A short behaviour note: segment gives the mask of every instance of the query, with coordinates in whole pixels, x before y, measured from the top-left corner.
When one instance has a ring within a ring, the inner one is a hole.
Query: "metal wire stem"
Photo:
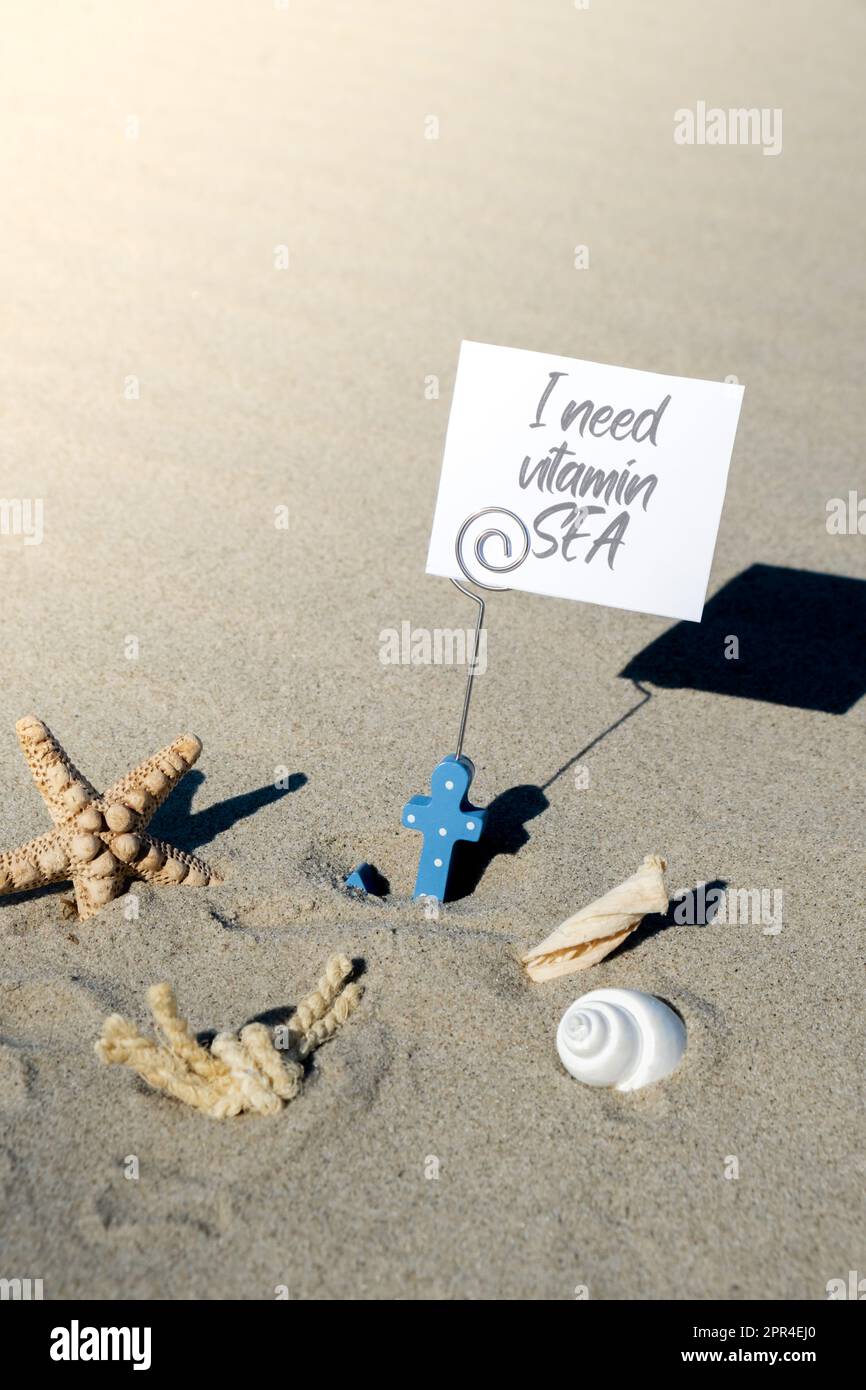
[[[501,527],[491,526],[475,539],[474,554],[477,564],[489,572],[498,574],[510,572],[522,564],[529,550],[529,536],[525,525],[517,515],[507,509],[496,507],[485,507],[467,517],[460,528],[455,543],[455,555],[460,568],[467,580],[481,588],[497,592],[508,592],[503,586],[487,584],[473,576],[467,568],[462,553],[464,538],[471,525],[484,516],[508,516],[521,531],[523,544],[520,555],[513,559],[511,538]],[[459,729],[456,757],[461,755],[476,670],[481,630],[485,614],[485,602],[482,597],[452,577],[451,582],[462,593],[478,605],[478,615],[475,628],[472,657],[470,663]],[[508,564],[495,565],[486,559],[484,553],[485,542],[496,536],[502,543]]]
[[[457,580],[452,577],[451,582],[459,591],[474,601],[478,606],[478,613],[475,627],[472,654],[470,662],[459,729],[456,752],[457,759],[461,757],[475,675],[481,630],[483,625],[486,604],[483,598],[465,587]]]

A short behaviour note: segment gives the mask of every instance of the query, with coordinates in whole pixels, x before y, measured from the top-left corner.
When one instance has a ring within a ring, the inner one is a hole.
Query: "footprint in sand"
[[[7,1114],[14,1113],[25,1107],[34,1089],[37,1069],[35,1060],[22,1045],[4,1039],[0,1044],[0,1113]]]
[[[76,1025],[82,1025],[87,1033],[97,1036],[105,1010],[93,990],[76,980],[50,978],[31,980],[7,980],[0,983],[0,1029],[8,1037],[11,1032],[26,1040],[26,1045],[44,1045],[63,1036],[67,1038]]]
[[[124,1243],[150,1245],[167,1238],[185,1239],[198,1234],[212,1240],[230,1233],[234,1219],[231,1201],[226,1193],[208,1195],[199,1183],[188,1179],[152,1174],[135,1182],[120,1176],[87,1200],[78,1224],[81,1235],[91,1245]]]
[[[32,1219],[36,1205],[32,1186],[28,1174],[28,1165],[18,1155],[13,1148],[7,1145],[0,1145],[0,1227],[8,1234],[13,1218],[20,1224],[28,1224]]]

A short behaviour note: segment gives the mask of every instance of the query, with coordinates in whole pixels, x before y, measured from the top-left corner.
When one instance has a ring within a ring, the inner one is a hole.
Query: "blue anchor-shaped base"
[[[478,841],[482,833],[487,811],[471,804],[466,798],[475,773],[474,764],[465,756],[448,755],[435,767],[431,779],[431,796],[415,796],[403,807],[402,824],[423,834],[424,838],[413,897],[427,896],[444,902],[453,851],[458,841]]]

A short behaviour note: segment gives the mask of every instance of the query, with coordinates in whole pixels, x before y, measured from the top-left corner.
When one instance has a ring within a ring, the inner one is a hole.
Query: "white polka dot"
[[[466,828],[471,831],[475,829],[475,822],[470,820],[466,824]]]
[[[407,819],[408,823],[413,824],[416,818],[414,814],[408,814]]]
[[[445,788],[450,791],[454,788],[454,784],[452,780],[446,780],[445,784]]]
[[[440,836],[447,836],[447,829],[444,827],[440,827],[438,832]]]
[[[437,857],[434,861],[434,866],[438,868],[442,866],[443,861]]]

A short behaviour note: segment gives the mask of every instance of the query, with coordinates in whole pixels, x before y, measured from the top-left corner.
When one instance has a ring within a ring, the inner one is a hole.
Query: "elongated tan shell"
[[[538,945],[522,957],[522,964],[531,979],[538,982],[557,978],[592,966],[609,954],[635,929],[646,914],[664,912],[669,904],[664,878],[666,860],[656,855],[647,855],[638,870],[622,883],[569,918]]]

